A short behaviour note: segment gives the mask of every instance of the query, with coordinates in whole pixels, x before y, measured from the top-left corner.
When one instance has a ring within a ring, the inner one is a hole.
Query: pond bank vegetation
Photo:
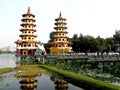
[[[74,81],[80,85],[78,86],[81,86],[86,89],[89,90],[87,89],[92,90],[120,90],[120,86],[112,85],[114,84],[107,83],[103,81],[95,79],[90,77],[77,74],[73,72],[66,71],[64,70],[58,69],[54,67],[43,65],[42,65],[39,67],[46,69],[46,70],[55,72],[65,77],[71,79],[69,80]]]

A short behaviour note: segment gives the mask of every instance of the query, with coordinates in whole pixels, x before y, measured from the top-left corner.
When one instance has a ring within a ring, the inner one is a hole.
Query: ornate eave
[[[25,26],[29,25],[30,26],[34,26],[35,28],[36,24],[28,23],[22,23],[21,26]]]
[[[67,27],[58,26],[60,27],[56,26],[58,27],[54,27],[54,29],[59,29],[60,28],[67,29]]]
[[[55,25],[67,25],[67,23],[65,22],[56,22]]]
[[[41,42],[40,41],[32,40],[18,40],[14,42],[18,44],[25,43],[35,43],[40,44]]]
[[[29,21],[27,20],[35,22],[37,20],[30,18],[24,18],[20,20],[23,21],[24,22],[25,21]]]
[[[18,36],[23,37],[29,37],[27,36],[32,37],[37,37],[37,35],[32,34],[34,35],[30,34],[22,34]]]
[[[23,28],[19,30],[22,31],[32,31],[36,32],[38,30],[34,29]]]

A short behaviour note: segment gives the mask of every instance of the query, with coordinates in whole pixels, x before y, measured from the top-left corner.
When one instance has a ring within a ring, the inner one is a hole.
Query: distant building
[[[60,54],[67,53],[72,51],[72,43],[70,42],[68,42],[67,32],[68,34],[67,30],[67,26],[66,28],[67,23],[65,22],[66,20],[64,17],[63,19],[60,11],[59,18],[55,19],[56,22],[55,23],[56,26],[53,28],[57,31],[53,32],[54,34],[54,40],[55,41],[51,42],[50,53],[53,54]]]
[[[35,15],[30,12],[30,7],[28,7],[28,9],[27,13],[22,15],[23,19],[21,19],[22,23],[21,26],[22,28],[20,30],[21,34],[18,36],[22,39],[20,40],[18,40],[14,43],[16,43],[16,55],[21,56],[33,56],[34,55],[36,50],[41,43],[40,41],[36,41],[35,38],[38,36],[36,35],[35,34],[36,31],[35,26],[36,28],[35,19]]]

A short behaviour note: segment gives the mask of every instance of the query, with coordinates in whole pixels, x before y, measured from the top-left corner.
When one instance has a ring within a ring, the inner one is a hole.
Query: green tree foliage
[[[44,47],[47,53],[50,53],[50,43],[46,43],[45,42]]]
[[[101,52],[107,49],[106,45],[106,41],[102,38],[101,39],[99,35],[96,39],[97,45],[97,51]]]
[[[99,35],[97,38],[95,38],[92,36],[88,35],[84,35],[80,33],[78,37],[78,34],[73,34],[73,37],[72,38],[68,38],[68,42],[69,41],[73,43],[72,45],[72,48],[74,52],[88,52],[86,51],[95,52],[105,52],[103,51],[107,52],[111,51],[115,51],[114,47],[115,48],[114,44],[116,44],[120,43],[120,32],[119,34],[117,30],[114,36],[113,34],[113,37],[109,37],[105,39],[100,37]],[[45,48],[48,53],[50,52],[49,47],[50,49],[50,45],[49,43],[53,41],[54,41],[54,32],[51,32],[50,35],[50,41],[49,39],[48,43],[45,44]]]
[[[102,52],[107,51],[107,52],[111,50],[111,49],[114,50],[114,38],[110,37],[111,38],[105,38],[107,39],[102,38],[99,36],[96,38],[92,37],[94,36],[87,35],[83,36],[81,33],[79,37],[78,38],[77,34],[75,34],[72,36],[74,37],[67,39],[73,43],[72,48],[73,46],[73,51],[76,52],[88,52],[86,51],[95,52]]]
[[[117,31],[117,29],[114,35],[113,35],[115,43],[118,44],[120,44],[120,31]]]
[[[53,42],[54,41],[54,37],[55,33],[53,32],[51,32],[49,38],[51,39],[47,42]]]
[[[111,51],[109,52],[114,51],[114,47],[115,41],[114,43],[114,38],[110,37],[105,39],[106,41],[106,43],[107,51]]]

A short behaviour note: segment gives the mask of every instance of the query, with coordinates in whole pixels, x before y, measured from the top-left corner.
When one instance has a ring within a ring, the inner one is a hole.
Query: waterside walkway
[[[104,55],[98,55],[100,56],[94,55],[83,55],[76,53],[77,54],[73,54],[61,55],[46,55],[46,60],[78,60],[90,62],[120,62],[120,55],[116,54],[106,55],[108,54]]]

